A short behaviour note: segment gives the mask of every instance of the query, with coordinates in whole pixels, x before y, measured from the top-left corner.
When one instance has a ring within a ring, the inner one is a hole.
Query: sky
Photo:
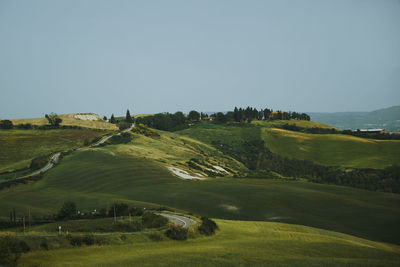
[[[400,0],[293,0],[259,1],[253,0],[143,1],[59,0],[41,1],[0,0],[0,118],[19,118],[40,117],[49,112],[63,113],[92,112],[108,116],[112,113],[122,116],[128,108],[132,114],[183,111],[225,111],[247,106],[307,112],[368,111],[400,104]]]

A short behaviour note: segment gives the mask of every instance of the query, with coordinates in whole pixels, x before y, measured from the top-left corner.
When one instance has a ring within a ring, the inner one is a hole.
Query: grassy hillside
[[[360,168],[383,168],[400,162],[400,141],[377,140],[361,138],[346,135],[332,134],[309,134],[296,132],[280,129],[274,129],[262,128],[262,136],[268,148],[273,152],[286,157],[309,160],[316,162],[323,165],[340,166]]]
[[[146,202],[169,206],[216,218],[278,221],[311,226],[352,234],[370,239],[398,243],[400,239],[400,232],[398,226],[400,222],[400,195],[366,191],[343,187],[302,182],[254,179],[214,178],[204,181],[189,181],[176,178],[164,167],[145,159],[131,156],[126,152],[121,153],[111,146],[99,149],[77,152],[65,157],[59,165],[47,173],[42,180],[32,184],[18,186],[0,191],[0,216],[8,217],[11,208],[16,208],[17,217],[27,213],[27,206],[31,207],[32,214],[46,214],[57,211],[64,201],[72,200],[78,203],[80,209],[100,209],[115,201],[124,201],[130,204]]]
[[[77,249],[64,249],[45,251],[38,251],[24,255],[20,261],[20,266],[105,266],[165,266],[244,266],[345,266],[398,266],[400,261],[400,250],[398,246],[374,242],[338,233],[302,226],[268,222],[252,222],[217,220],[220,230],[215,236],[188,240],[183,242],[171,241],[154,242],[138,237],[135,244],[94,247],[88,247]]]
[[[240,145],[246,142],[264,140],[267,147],[273,152],[286,157],[310,160],[323,165],[365,168],[383,168],[400,162],[400,141],[396,140],[375,140],[337,134],[332,135],[328,134],[309,134],[297,132],[274,128],[282,124],[291,123],[301,127],[320,127],[331,128],[331,127],[317,123],[305,121],[275,121],[269,122],[259,121],[255,121],[250,125],[246,124],[242,126],[236,125],[228,125],[208,123],[201,123],[179,132],[181,134],[211,144],[218,142],[228,145],[234,150],[240,151]]]
[[[97,114],[91,113],[86,113],[84,114],[93,115],[99,118],[95,121],[83,120],[76,118],[74,116],[81,113],[74,113],[72,114],[62,114],[58,116],[62,119],[62,123],[59,125],[66,126],[78,126],[88,128],[98,129],[111,130],[118,130],[118,127],[114,124],[112,124],[102,120]],[[24,124],[29,123],[33,125],[47,125],[48,123],[47,119],[43,117],[42,118],[22,119],[16,119],[12,120],[12,121],[14,125],[20,124]]]
[[[56,151],[60,151],[82,146],[85,140],[90,140],[100,135],[104,134],[104,132],[89,130],[68,129],[52,130],[21,130],[14,129],[10,130],[0,130],[0,172],[24,168],[29,166],[32,159],[38,156],[45,155]]]

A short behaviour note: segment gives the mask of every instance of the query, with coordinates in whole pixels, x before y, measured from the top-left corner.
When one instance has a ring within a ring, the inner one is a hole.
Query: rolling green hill
[[[400,250],[398,246],[369,241],[351,236],[329,231],[296,225],[268,222],[253,222],[217,220],[220,230],[215,236],[202,238],[190,239],[184,242],[172,241],[153,242],[138,236],[133,244],[126,245],[102,246],[32,252],[23,256],[18,266],[159,266],[289,266],[398,266],[400,261]]]
[[[117,201],[123,201],[133,205],[145,202],[168,206],[216,218],[240,220],[264,220],[286,222],[322,228],[355,235],[374,240],[399,243],[400,237],[398,226],[400,222],[400,195],[366,191],[338,186],[317,184],[305,182],[256,179],[222,178],[213,178],[203,181],[191,181],[179,179],[158,163],[134,156],[134,152],[119,152],[112,146],[102,148],[76,152],[65,157],[59,165],[45,174],[43,179],[31,184],[21,185],[0,191],[0,216],[8,217],[11,208],[16,208],[17,216],[25,215],[29,206],[33,215],[42,215],[56,212],[64,201],[72,200],[78,203],[80,209],[99,209]]]
[[[356,137],[338,134],[311,134],[296,132],[274,128],[286,123],[293,124],[302,127],[316,127],[331,128],[330,126],[322,125],[318,123],[303,121],[284,121],[274,122],[255,121],[250,125],[246,124],[242,126],[207,123],[201,123],[184,130],[178,132],[181,134],[211,144],[217,144],[226,145],[234,151],[241,152],[242,148],[238,147],[245,142],[264,140],[267,148],[279,155],[291,158],[311,160],[316,163],[324,165],[363,168],[383,168],[400,162],[400,141],[396,140],[376,140]]]
[[[400,141],[396,140],[376,140],[338,134],[309,134],[273,128],[274,129],[262,128],[262,136],[268,148],[273,152],[285,157],[309,160],[323,165],[332,166],[340,166],[358,168],[383,168],[400,162]]]
[[[83,145],[85,140],[90,140],[105,133],[105,132],[85,129],[65,129],[43,130],[23,130],[14,129],[10,130],[0,130],[0,172],[9,171],[29,167],[30,163],[33,158],[55,152],[79,147]]]

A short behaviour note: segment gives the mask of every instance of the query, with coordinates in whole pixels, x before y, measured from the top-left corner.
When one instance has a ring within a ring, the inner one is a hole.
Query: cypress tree
[[[133,121],[131,116],[129,110],[127,110],[126,115],[125,121],[129,123],[132,123]]]

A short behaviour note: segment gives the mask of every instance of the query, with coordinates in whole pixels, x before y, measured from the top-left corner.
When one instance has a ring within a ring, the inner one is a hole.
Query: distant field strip
[[[287,157],[314,161],[323,165],[352,167],[359,168],[383,168],[395,164],[400,164],[400,141],[396,140],[376,140],[338,134],[309,134],[273,128],[262,128],[262,135],[267,147],[274,153]]]

